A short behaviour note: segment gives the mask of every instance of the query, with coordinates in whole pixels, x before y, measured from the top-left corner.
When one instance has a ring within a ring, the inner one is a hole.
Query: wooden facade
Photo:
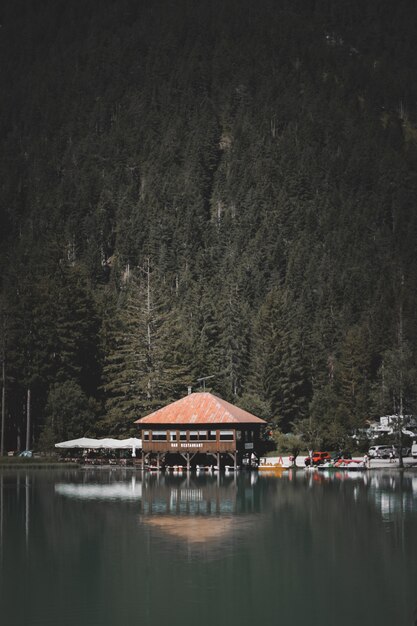
[[[174,430],[167,425],[166,427],[155,427],[142,430],[142,445],[145,452],[173,453],[190,451],[190,452],[213,453],[219,452],[224,453],[253,449],[259,437],[259,428],[242,429],[218,427],[212,426],[208,429],[190,429],[188,424],[179,429]]]

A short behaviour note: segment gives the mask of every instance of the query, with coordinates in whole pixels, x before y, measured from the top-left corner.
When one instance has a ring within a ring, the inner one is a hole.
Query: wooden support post
[[[236,474],[237,468],[237,452],[231,453],[233,452],[228,452],[228,454],[231,458],[233,462],[233,465],[235,474]]]
[[[145,453],[144,458],[144,462],[146,467],[147,462],[148,464],[150,459],[151,453],[147,452],[149,453]]]
[[[217,452],[217,467],[219,473],[220,471],[220,454],[221,453]]]
[[[190,472],[190,463],[192,459],[196,456],[196,453],[192,454],[188,452],[180,452],[181,456],[183,457],[186,462],[186,468],[187,472]]]
[[[158,451],[157,456],[157,470],[159,473],[160,469],[160,455]]]
[[[211,452],[208,452],[207,455],[208,456],[214,457],[215,460],[216,458],[216,454]],[[211,472],[213,468],[213,467],[211,464],[210,469]]]

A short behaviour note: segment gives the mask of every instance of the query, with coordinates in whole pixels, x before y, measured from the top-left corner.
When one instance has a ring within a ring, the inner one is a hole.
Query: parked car
[[[313,454],[311,460],[312,465],[318,465],[326,462],[331,460],[331,456],[329,452],[324,452],[318,451],[320,452],[313,452]],[[305,462],[306,466],[310,465],[310,457],[306,457]]]
[[[392,455],[397,458],[399,457],[399,446],[389,445],[382,445],[378,446],[371,446],[368,453],[371,458],[378,458],[387,459],[391,457]],[[402,446],[402,457],[406,457],[410,455],[411,451],[410,447]]]
[[[376,446],[371,446],[369,449],[368,454],[370,458],[389,458],[390,454],[393,450],[393,446],[391,445],[374,445]]]
[[[25,450],[21,452],[20,451],[19,457],[26,458],[32,458],[33,454],[34,453],[30,450]]]

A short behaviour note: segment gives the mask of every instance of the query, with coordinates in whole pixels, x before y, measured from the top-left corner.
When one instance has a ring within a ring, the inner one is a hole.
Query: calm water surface
[[[311,626],[414,626],[417,622],[417,472],[352,474],[284,473],[281,477],[252,475],[191,478],[141,475],[133,470],[88,469],[82,470],[0,472],[0,620],[7,626],[39,625],[104,626],[135,623],[142,626],[271,625]]]

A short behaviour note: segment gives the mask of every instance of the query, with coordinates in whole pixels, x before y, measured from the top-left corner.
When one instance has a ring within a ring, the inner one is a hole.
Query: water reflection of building
[[[145,525],[162,532],[172,538],[183,540],[190,544],[205,544],[223,539],[235,531],[240,530],[245,526],[250,526],[250,522],[248,519],[240,520],[237,525],[232,518],[207,518],[185,517],[181,518],[177,517],[151,517],[142,520]]]
[[[154,476],[144,482],[141,505],[141,523],[156,531],[161,532],[167,537],[183,540],[190,544],[205,544],[218,541],[252,527],[259,518],[259,502],[253,497],[254,491],[250,484],[250,477],[247,481],[233,477],[180,478]]]
[[[234,479],[218,481],[214,478],[210,478],[198,480],[182,479],[167,479],[156,477],[152,477],[143,484],[142,504],[142,513],[146,515],[160,514],[177,515],[231,515],[236,514],[238,509],[237,501],[237,483]]]

